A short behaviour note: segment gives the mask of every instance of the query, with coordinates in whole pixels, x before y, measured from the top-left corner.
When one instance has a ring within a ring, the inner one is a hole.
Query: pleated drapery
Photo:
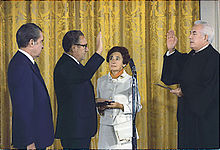
[[[176,119],[177,105],[177,97],[171,94],[166,90],[154,85],[154,83],[161,83],[160,79],[162,70],[163,56],[166,51],[166,33],[171,28],[174,30],[178,38],[177,48],[182,52],[188,52],[190,49],[188,36],[194,21],[199,19],[199,1],[140,1],[135,1],[0,1],[0,148],[11,148],[11,124],[12,110],[7,82],[7,72],[9,61],[18,49],[16,42],[16,32],[21,25],[28,22],[32,22],[38,25],[42,28],[44,37],[44,48],[40,57],[36,60],[38,64],[50,95],[54,122],[54,128],[56,124],[57,105],[53,82],[53,71],[56,63],[63,52],[62,45],[62,39],[65,33],[70,30],[79,29],[84,33],[88,43],[89,51],[86,60],[82,62],[85,63],[88,59],[95,51],[96,37],[100,30],[102,33],[104,45],[104,50],[101,56],[106,57],[108,50],[114,46],[125,46],[128,50],[136,65],[138,80],[138,84],[141,97],[142,109],[137,115],[136,122],[139,134],[138,149],[160,149],[177,148],[177,123]],[[96,80],[109,72],[108,63],[104,62],[94,76],[92,80],[96,91]],[[97,148],[98,136],[98,132],[91,142],[91,148]],[[58,149],[62,148],[59,140],[55,140],[54,144],[48,148],[54,149]],[[126,66],[126,71],[130,74],[130,68]]]

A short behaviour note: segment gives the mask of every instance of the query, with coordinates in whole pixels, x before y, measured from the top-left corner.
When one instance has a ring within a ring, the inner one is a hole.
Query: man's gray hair
[[[204,36],[207,35],[208,37],[208,42],[211,43],[212,43],[212,42],[214,38],[214,31],[213,27],[209,24],[208,23],[208,22],[202,20],[198,20],[194,22],[194,25],[199,25],[199,24],[203,26],[203,27],[201,31]]]

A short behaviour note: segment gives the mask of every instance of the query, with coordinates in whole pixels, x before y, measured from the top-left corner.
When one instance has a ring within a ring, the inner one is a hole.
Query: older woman
[[[107,53],[107,61],[109,64],[110,72],[106,75],[99,78],[97,82],[97,102],[107,101],[112,103],[99,107],[98,106],[98,110],[100,115],[100,124],[99,135],[98,148],[103,149],[132,149],[132,140],[131,142],[132,136],[132,77],[125,72],[124,68],[128,63],[130,59],[130,56],[127,49],[124,47],[114,47]],[[140,100],[140,96],[138,92],[138,98],[136,101],[136,108],[139,112],[141,108]]]

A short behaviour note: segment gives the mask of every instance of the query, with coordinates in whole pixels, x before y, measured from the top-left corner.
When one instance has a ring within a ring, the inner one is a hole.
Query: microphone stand
[[[133,66],[131,67],[132,75],[132,150],[136,150],[137,148],[137,141],[136,126],[135,122],[136,116],[136,103],[135,99],[137,99],[138,99],[137,86],[137,74],[135,66]],[[136,94],[137,96],[136,98],[135,98]]]

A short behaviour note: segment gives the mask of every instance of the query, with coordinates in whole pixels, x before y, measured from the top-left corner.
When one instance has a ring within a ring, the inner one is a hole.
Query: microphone
[[[133,59],[131,58],[129,62],[129,65],[133,74],[134,72],[136,75],[136,69]]]

